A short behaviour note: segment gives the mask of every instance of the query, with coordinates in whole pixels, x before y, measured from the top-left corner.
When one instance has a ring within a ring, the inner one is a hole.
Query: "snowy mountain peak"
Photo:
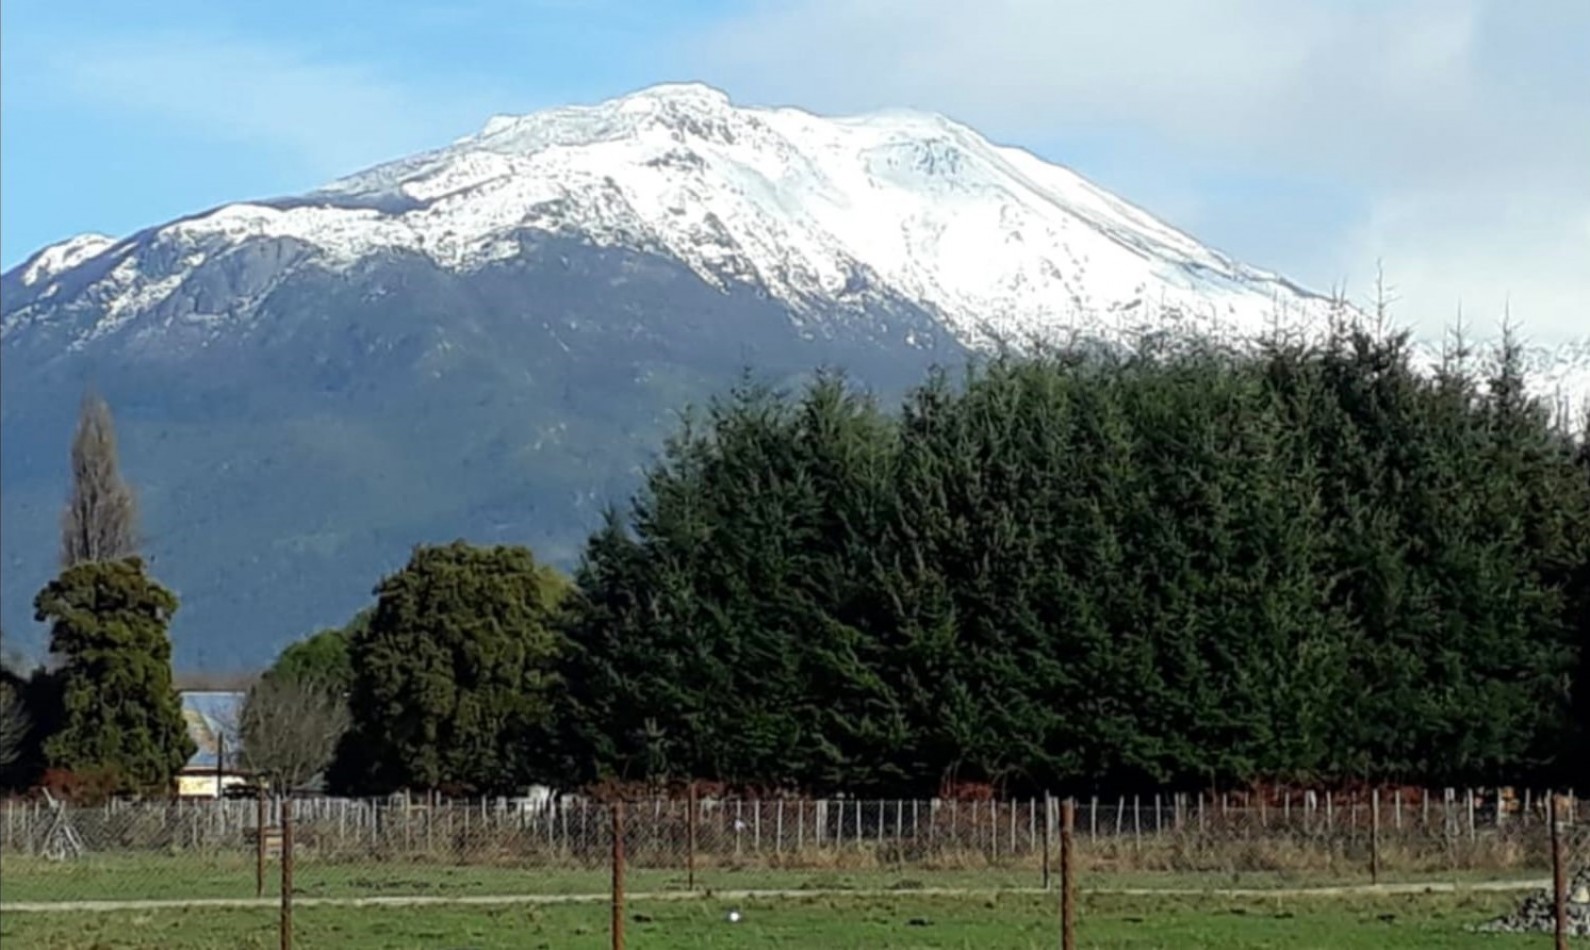
[[[527,236],[556,235],[676,260],[717,288],[748,287],[785,305],[802,326],[867,319],[880,303],[904,304],[929,314],[966,346],[1082,334],[1105,338],[1156,330],[1238,337],[1271,330],[1278,322],[1322,329],[1331,302],[1273,273],[1239,263],[1070,171],[1021,149],[993,144],[972,129],[936,114],[897,109],[844,117],[818,116],[798,109],[743,107],[710,85],[680,83],[655,86],[602,102],[492,118],[477,132],[447,146],[365,170],[303,196],[231,205],[144,232],[75,287],[101,316],[80,335],[90,339],[160,318],[194,318],[218,333],[294,270],[344,271],[376,256],[417,255],[463,275],[521,255]],[[46,249],[26,264],[24,287],[67,273],[108,249],[111,239],[94,236]],[[9,333],[54,311],[24,294],[8,306],[1,332]],[[225,270],[233,292],[217,295],[213,269],[251,252],[247,266]]]
[[[690,129],[688,118],[725,117],[734,111],[727,93],[697,82],[653,86],[590,106],[567,106],[529,114],[492,116],[480,133],[455,143],[454,148],[462,146],[528,153],[557,144],[591,143],[599,140],[635,134],[647,126]]]
[[[116,239],[98,233],[84,233],[45,247],[30,257],[19,266],[19,279],[23,286],[32,286],[42,283],[95,257],[116,243]]]
[[[660,251],[687,263],[708,281],[748,280],[799,309],[831,310],[835,301],[863,302],[868,294],[907,299],[937,314],[966,342],[1051,335],[1058,331],[1118,333],[1125,324],[1154,323],[1168,314],[1208,331],[1249,331],[1268,326],[1278,310],[1300,320],[1320,311],[1325,301],[1269,273],[1240,265],[1069,171],[1019,149],[993,145],[968,127],[934,114],[899,109],[847,117],[821,117],[797,109],[738,107],[721,91],[701,84],[668,84],[598,103],[490,119],[482,131],[443,148],[335,181],[308,198],[365,217],[360,228],[375,241],[416,248],[453,267],[466,268],[514,254],[512,234],[523,229],[578,233],[591,241]]]
[[[852,318],[880,300],[902,301],[936,316],[956,337],[971,345],[1073,332],[1108,335],[1178,319],[1203,332],[1248,332],[1269,326],[1278,311],[1306,321],[1326,302],[1269,273],[1240,265],[1067,170],[1019,149],[994,145],[971,129],[938,115],[904,110],[826,118],[796,109],[742,107],[710,85],[682,83],[655,86],[607,101],[490,119],[481,131],[444,147],[341,178],[306,196],[229,206],[145,232],[139,248],[99,274],[88,290],[107,314],[93,336],[134,324],[178,294],[194,269],[256,241],[289,242],[291,266],[343,270],[375,254],[418,253],[457,273],[516,256],[523,234],[541,232],[673,257],[716,286],[752,284],[809,323]],[[64,250],[44,269],[53,274],[73,266]],[[8,333],[32,317],[13,310],[4,323]]]

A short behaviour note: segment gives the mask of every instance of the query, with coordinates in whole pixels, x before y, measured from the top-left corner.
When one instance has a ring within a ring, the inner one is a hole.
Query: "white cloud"
[[[1116,132],[1158,152],[1167,181],[1192,180],[1191,168],[1323,180],[1365,209],[1360,220],[1319,236],[1317,250],[1280,260],[1248,247],[1245,255],[1305,280],[1364,289],[1379,257],[1402,290],[1404,318],[1440,324],[1461,301],[1498,312],[1505,297],[1529,329],[1544,339],[1590,332],[1590,235],[1580,226],[1590,207],[1590,68],[1590,5],[1577,0],[1502,3],[1483,0],[1162,0],[979,0],[791,0],[760,5],[710,31],[689,54],[705,74],[745,98],[844,111],[899,104],[944,111],[1004,140],[1046,147],[1076,130]],[[1191,190],[1171,183],[1165,193]]]
[[[47,61],[48,74],[78,101],[171,122],[186,132],[272,149],[316,176],[331,177],[376,162],[442,144],[491,111],[486,97],[456,90],[415,87],[361,66],[319,61],[294,51],[225,36],[202,33],[166,32],[64,43]]]
[[[1523,325],[1525,337],[1546,344],[1572,337],[1590,338],[1590,232],[1577,221],[1590,213],[1590,199],[1582,196],[1576,207],[1550,191],[1522,189],[1502,194],[1409,191],[1377,201],[1367,221],[1340,239],[1338,255],[1360,261],[1385,260],[1401,301],[1396,314],[1429,335],[1452,321],[1460,304],[1467,323],[1482,331],[1497,330],[1506,312]],[[1353,289],[1367,292],[1367,281]],[[1428,312],[1414,313],[1413,304]]]

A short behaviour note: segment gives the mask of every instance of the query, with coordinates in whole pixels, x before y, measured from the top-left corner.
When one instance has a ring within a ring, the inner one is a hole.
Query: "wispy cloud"
[[[1590,68],[1566,36],[1590,36],[1590,6],[1579,0],[1383,0],[1205,0],[1201,3],[1061,0],[788,0],[761,4],[709,31],[689,54],[718,80],[744,97],[844,110],[903,103],[947,112],[1007,139],[1045,146],[1078,129],[1117,135],[1160,153],[1167,180],[1187,173],[1179,165],[1321,180],[1353,195],[1358,217],[1317,238],[1318,249],[1288,262],[1260,259],[1258,263],[1306,268],[1317,282],[1364,276],[1381,256],[1402,287],[1406,314],[1440,322],[1464,299],[1474,309],[1499,311],[1505,296],[1530,327],[1549,336],[1584,332],[1590,321],[1590,237],[1582,225],[1590,211]]]

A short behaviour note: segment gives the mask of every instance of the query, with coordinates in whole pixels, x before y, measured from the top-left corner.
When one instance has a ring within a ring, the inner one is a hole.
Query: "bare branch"
[[[331,762],[339,740],[350,724],[346,700],[321,684],[267,676],[259,680],[249,691],[242,710],[239,732],[242,743],[242,759],[246,766],[266,777],[278,788],[298,789],[325,769]]]
[[[137,553],[137,508],[132,490],[120,475],[115,431],[109,407],[102,398],[90,393],[85,395],[71,449],[72,488],[62,520],[61,562],[64,569],[86,562],[113,560]]]

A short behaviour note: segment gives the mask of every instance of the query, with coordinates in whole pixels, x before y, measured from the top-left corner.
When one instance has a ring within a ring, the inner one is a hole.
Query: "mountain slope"
[[[607,103],[491,120],[478,135],[293,196],[228,205],[116,239],[91,234],[45,249],[0,278],[0,409],[5,627],[24,631],[32,593],[49,575],[72,416],[85,381],[98,386],[116,407],[129,476],[142,490],[156,571],[185,597],[175,630],[179,662],[220,667],[259,663],[290,639],[351,614],[414,542],[455,538],[526,541],[566,565],[605,503],[622,501],[681,406],[725,388],[745,366],[787,382],[821,364],[839,366],[888,395],[910,385],[931,361],[953,361],[996,340],[1083,334],[1109,339],[1140,329],[1244,336],[1281,321],[1319,328],[1329,303],[1275,275],[1234,262],[1070,172],[936,116],[899,111],[847,118],[739,107],[706,86],[657,86]]]
[[[374,254],[412,252],[452,271],[468,272],[519,253],[515,235],[526,228],[655,253],[682,261],[708,283],[752,282],[815,325],[830,322],[835,304],[864,307],[878,296],[897,296],[930,309],[965,343],[986,342],[990,334],[1018,338],[1080,323],[1114,333],[1133,311],[1179,309],[1204,326],[1254,331],[1267,326],[1276,309],[1316,313],[1323,301],[1274,275],[1235,263],[1069,172],[1017,149],[998,147],[944,118],[904,111],[830,120],[795,110],[737,109],[715,89],[687,85],[658,87],[596,106],[493,119],[482,132],[442,149],[351,176],[300,198],[230,205],[115,243],[57,245],[24,267],[6,314],[7,331],[56,317],[67,299],[88,300],[102,313],[75,337],[86,340],[150,318],[205,323],[239,318],[275,279],[307,266],[343,271]]]

